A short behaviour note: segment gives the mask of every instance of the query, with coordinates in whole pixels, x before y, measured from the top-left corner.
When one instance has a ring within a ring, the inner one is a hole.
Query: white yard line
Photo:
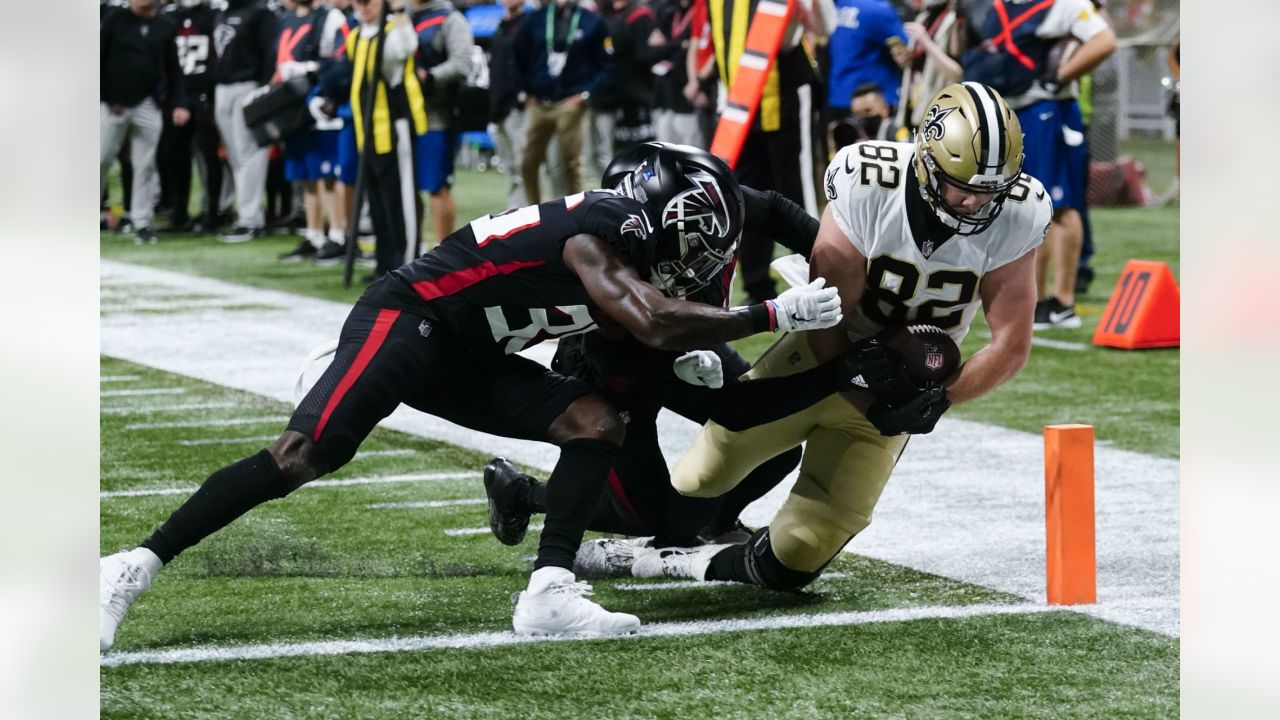
[[[177,440],[178,444],[184,446],[198,446],[224,444],[257,443],[262,442],[269,442],[279,438],[278,434],[245,437],[229,438],[208,438],[189,440]]]
[[[100,377],[100,383],[127,382],[132,382],[141,379],[141,375],[118,375],[114,376],[104,376]]]
[[[187,392],[186,388],[177,387],[175,388],[151,388],[108,390],[104,390],[100,392],[100,397],[120,397],[143,396],[172,395],[183,394]]]
[[[207,427],[223,427],[245,425],[268,424],[282,424],[288,422],[290,416],[266,416],[262,417],[221,419],[207,419],[129,424],[125,426],[126,430],[169,429]]]
[[[462,537],[484,535],[491,533],[491,528],[487,527],[457,528],[444,529],[443,533],[447,536],[452,537]],[[528,526],[528,531],[533,532],[541,531],[543,528],[543,524],[532,524]]]
[[[101,408],[100,413],[104,415],[116,415],[143,414],[161,412],[173,412],[212,409],[220,409],[236,407],[241,403],[229,402],[213,402],[178,404],[155,406],[130,406]]]
[[[1043,439],[1038,435],[944,417],[933,434],[913,439],[876,509],[875,521],[850,544],[850,550],[884,561],[1044,601]],[[290,310],[145,314],[113,313],[101,317],[101,353],[109,356],[291,403],[296,370],[309,350],[334,339],[350,309],[349,305],[105,260],[100,263],[103,283],[233,297],[238,301],[286,307]],[[1099,604],[1085,609],[1091,615],[1176,636],[1179,632],[1179,461],[1107,448],[1103,437],[1095,450]],[[472,431],[403,407],[383,422],[385,427],[470,448],[544,470],[553,467],[559,452],[552,445],[507,439]],[[659,416],[660,442],[669,464],[691,445],[698,427],[665,411]],[[756,525],[767,523],[791,487],[794,475],[747,510],[743,520]],[[554,347],[544,342],[524,354],[546,363]],[[1045,423],[1075,421],[1045,408]]]
[[[438,649],[473,649],[548,642],[570,642],[596,638],[569,636],[520,636],[511,631],[481,633],[409,637],[363,638],[349,640],[221,646],[202,646],[161,650],[108,653],[100,657],[100,666],[107,667],[146,664],[163,664],[273,659],[285,657],[305,657],[394,652],[411,652]],[[767,617],[647,624],[634,635],[614,636],[608,639],[623,641],[657,637],[681,637],[725,633],[864,625],[878,623],[944,619],[959,619],[1003,615],[1022,615],[1053,611],[1058,609],[1029,604],[1007,605],[980,604],[964,606],[936,606],[868,611],[824,613],[807,615],[779,615]]]
[[[1045,347],[1053,349],[1072,351],[1082,351],[1090,349],[1090,345],[1083,343],[1050,339],[1033,335],[1031,342],[1033,346]],[[989,340],[992,337],[990,331],[984,330],[978,333],[979,336]]]
[[[434,472],[429,473],[360,477],[343,479],[317,480],[303,485],[301,489],[315,489],[366,485],[389,484],[414,482],[454,480],[482,477],[480,472]],[[197,490],[196,486],[187,486],[175,487],[163,487],[143,488],[100,492],[100,498],[134,497],[189,494]]]
[[[359,451],[355,454],[354,459],[356,460],[381,457],[401,457],[414,455],[417,451],[411,448],[401,448],[399,449],[394,449]]]
[[[487,505],[487,498],[470,498],[467,499],[401,502],[377,503],[365,505],[367,509],[422,509],[463,506]],[[488,532],[489,528],[483,528],[484,532]]]

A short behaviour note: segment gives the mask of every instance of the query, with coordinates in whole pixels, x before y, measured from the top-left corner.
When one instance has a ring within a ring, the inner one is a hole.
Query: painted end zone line
[[[689,636],[733,632],[842,626],[935,619],[958,619],[983,616],[1060,612],[1062,608],[1028,604],[1006,605],[983,604],[964,606],[940,606],[854,612],[842,612],[807,615],[784,615],[755,618],[645,624],[636,635],[611,637],[519,636],[510,631],[436,636],[396,637],[313,642],[194,647],[164,650],[108,653],[100,658],[100,667],[116,667],[130,665],[269,659],[288,657],[419,651],[434,649],[472,649],[544,642],[612,639],[623,640],[652,637]]]
[[[458,528],[446,529],[443,531],[446,536],[453,537],[459,537],[485,535],[492,533],[490,527],[484,527],[480,528]],[[543,529],[543,524],[530,524],[527,529],[531,532],[537,532]]]
[[[362,477],[314,481],[303,485],[301,489],[338,487],[362,485],[476,478],[482,477],[480,472],[439,472],[433,473]],[[197,490],[195,486],[148,488],[100,492],[100,498],[153,496],[183,494],[189,494]],[[485,527],[485,532],[490,531]]]
[[[741,584],[728,581],[675,581],[673,582],[647,583],[623,583],[612,586],[614,589],[626,591],[653,591],[722,586],[733,586]],[[834,572],[823,574],[812,582],[816,583],[836,579],[841,579],[847,577],[847,573],[839,572]]]

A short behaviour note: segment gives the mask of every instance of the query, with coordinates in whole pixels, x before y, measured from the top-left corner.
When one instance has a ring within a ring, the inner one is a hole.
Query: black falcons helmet
[[[716,156],[691,146],[655,142],[639,145],[616,156],[605,172],[602,185],[645,204],[656,223],[654,265],[651,272],[653,284],[670,297],[682,297],[697,291],[712,281],[735,256],[744,221],[744,202],[738,182],[726,164]]]

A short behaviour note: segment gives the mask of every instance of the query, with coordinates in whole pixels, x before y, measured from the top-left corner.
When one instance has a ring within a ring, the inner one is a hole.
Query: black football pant
[[[171,220],[174,225],[184,225],[190,220],[189,209],[193,169],[192,164],[193,150],[199,153],[207,169],[204,191],[205,197],[204,205],[208,226],[212,227],[219,208],[222,182],[222,163],[218,156],[219,138],[211,103],[197,103],[192,109],[190,121],[184,126],[172,125],[172,113],[167,113],[158,157],[161,186],[161,204],[171,206],[173,210]]]
[[[309,437],[316,448],[316,477],[338,470],[350,460],[374,426],[402,403],[475,430],[522,439],[548,442],[547,429],[577,399],[593,391],[587,384],[558,374],[529,359],[516,355],[475,354],[442,324],[411,313],[361,302],[354,307],[345,323],[333,361],[299,405],[287,428]],[[144,544],[166,562],[258,504],[285,495],[301,483],[277,466],[271,454],[266,449],[216,472]],[[593,509],[598,505],[618,446],[591,438],[566,441],[547,487],[548,510],[536,565],[570,568]]]
[[[391,152],[382,154],[368,153],[369,166],[365,177],[369,210],[376,237],[376,274],[381,275],[397,268],[418,256],[418,216],[416,208],[417,196],[414,174],[412,141],[409,134],[407,121],[397,120],[396,125],[396,138]]]

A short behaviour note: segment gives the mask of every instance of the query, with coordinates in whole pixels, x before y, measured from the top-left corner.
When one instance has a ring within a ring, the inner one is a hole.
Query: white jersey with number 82
[[[971,236],[954,235],[931,250],[927,258],[913,238],[907,216],[907,173],[913,173],[914,143],[864,142],[842,148],[825,172],[825,188],[834,219],[857,250],[867,258],[867,286],[854,313],[844,319],[852,340],[873,335],[884,327],[912,323],[929,323],[945,329],[958,344],[963,340],[980,305],[979,290],[982,276],[1032,251],[1043,241],[1052,215],[1052,204],[1039,181],[1024,173],[1008,196],[1001,214],[987,230]]]

